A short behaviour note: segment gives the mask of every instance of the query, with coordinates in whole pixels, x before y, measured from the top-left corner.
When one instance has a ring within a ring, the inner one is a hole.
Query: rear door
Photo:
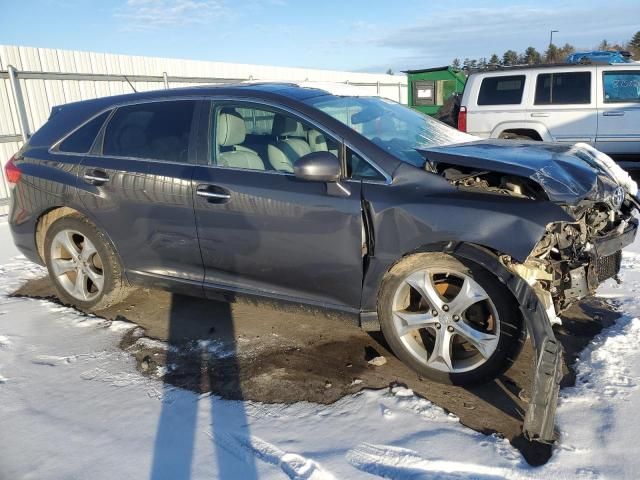
[[[213,104],[206,121],[201,122],[201,137],[206,145],[204,163],[196,168],[193,180],[195,211],[205,272],[205,283],[214,297],[218,288],[291,299],[355,310],[359,309],[362,280],[362,220],[359,182],[344,184],[341,192],[332,191],[326,183],[302,181],[289,172],[278,170],[284,153],[295,166],[296,157],[310,137],[314,139],[314,147],[339,152],[342,143],[316,127],[290,113],[271,106],[237,101]],[[219,128],[223,112],[243,119]],[[287,133],[275,124],[290,126]],[[318,142],[320,132],[326,142]],[[275,121],[276,115],[281,115],[280,121]]]
[[[611,67],[600,67],[598,91],[599,102],[598,109],[598,121],[597,148],[609,154],[640,154],[640,68],[624,68],[609,66]]]
[[[177,99],[141,103],[122,106],[115,110],[103,128],[91,153],[82,160],[79,172],[80,199],[93,218],[112,240],[130,276],[135,280],[143,280],[161,286],[175,279],[183,280],[188,288],[201,288],[203,272],[193,211],[193,198],[191,184],[195,154],[190,151],[190,139],[198,105],[198,101]]]
[[[572,143],[580,142],[595,143],[597,124],[596,91],[596,83],[592,70],[583,70],[566,72],[550,71],[543,71],[535,75],[535,88],[533,101],[529,109],[529,117],[531,122],[538,122],[545,125],[551,136],[553,141]]]

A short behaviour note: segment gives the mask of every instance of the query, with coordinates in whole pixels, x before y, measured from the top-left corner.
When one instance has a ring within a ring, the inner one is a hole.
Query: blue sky
[[[508,2],[486,0],[468,1],[405,0],[401,1],[349,0],[114,0],[92,1],[70,0],[0,0],[0,44],[9,44],[220,61],[363,71],[379,71],[436,66],[448,63],[454,58],[490,56],[494,52],[500,55],[509,47],[522,52],[529,44],[543,51],[548,43],[549,30],[555,29],[554,44],[571,43],[578,47],[591,48],[604,38],[610,41],[626,41],[640,28],[640,0],[578,1],[515,0]]]

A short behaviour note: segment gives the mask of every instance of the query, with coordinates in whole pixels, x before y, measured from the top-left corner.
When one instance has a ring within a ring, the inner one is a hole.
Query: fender
[[[445,181],[431,174],[410,170],[415,181],[402,188],[402,192],[395,188],[393,192],[383,186],[363,184],[364,194],[368,216],[371,220],[368,234],[375,239],[375,250],[369,257],[364,275],[361,307],[362,311],[375,311],[377,307],[377,296],[383,277],[400,256],[419,251],[426,245],[464,242],[484,246],[493,251],[507,255],[523,263],[544,234],[548,224],[561,221],[571,222],[576,220],[553,202],[521,199],[499,195],[460,191],[449,185],[439,190],[422,179],[422,175]],[[394,198],[404,194],[408,202],[398,206],[393,203]]]
[[[494,274],[512,293],[517,300],[531,338],[536,357],[536,361],[531,398],[524,421],[523,432],[529,440],[545,443],[555,442],[555,416],[562,372],[561,359],[562,347],[555,337],[550,321],[543,306],[533,290],[525,280],[507,270],[493,253],[479,246],[467,244],[452,244],[444,251],[475,262]]]

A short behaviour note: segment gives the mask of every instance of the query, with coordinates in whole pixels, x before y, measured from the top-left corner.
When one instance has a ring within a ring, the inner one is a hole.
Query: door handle
[[[603,116],[624,116],[626,112],[622,111],[605,111],[603,114]]]
[[[533,117],[549,117],[550,115],[549,113],[541,112],[537,112],[535,113],[531,113],[530,116]]]
[[[105,171],[97,170],[88,170],[83,177],[86,181],[96,184],[100,184],[108,182],[110,180]]]
[[[199,186],[196,190],[196,195],[207,199],[208,202],[213,203],[224,203],[230,200],[231,196],[228,192],[220,187],[215,186],[211,185],[205,185]]]

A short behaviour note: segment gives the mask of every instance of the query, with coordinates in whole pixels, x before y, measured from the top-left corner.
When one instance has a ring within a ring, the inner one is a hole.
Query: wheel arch
[[[41,213],[36,220],[34,235],[36,250],[41,260],[45,265],[44,246],[47,231],[56,220],[73,215],[77,215],[82,217],[92,223],[98,228],[111,244],[120,264],[122,265],[124,275],[126,276],[126,269],[118,250],[107,231],[101,227],[91,215],[84,211],[68,205],[61,205],[51,207]]]
[[[521,135],[535,135],[542,141],[553,141],[552,137],[545,126],[537,122],[504,122],[496,125],[493,129],[490,135],[491,138],[500,138],[500,136],[506,132],[509,133],[513,133]]]

